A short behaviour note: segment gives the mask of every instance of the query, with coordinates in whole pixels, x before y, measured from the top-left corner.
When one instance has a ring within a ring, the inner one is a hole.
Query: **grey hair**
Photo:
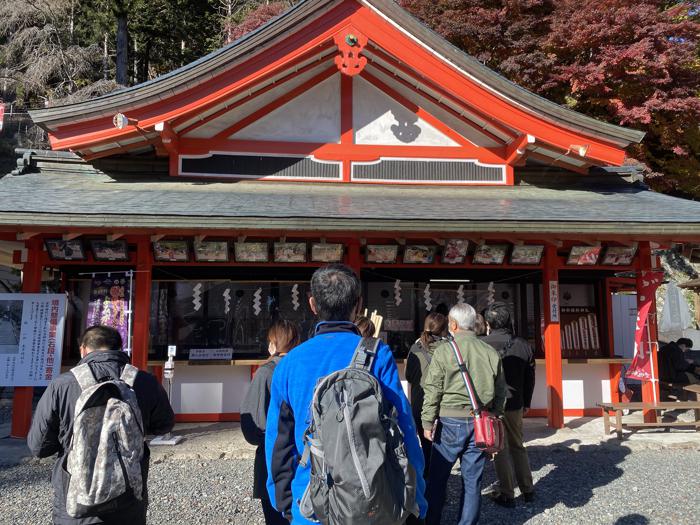
[[[460,330],[464,330],[473,331],[475,327],[476,313],[473,307],[466,303],[458,304],[452,307],[449,312],[449,318],[456,322]]]

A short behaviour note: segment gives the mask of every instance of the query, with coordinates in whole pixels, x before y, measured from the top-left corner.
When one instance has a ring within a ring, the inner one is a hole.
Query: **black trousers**
[[[289,521],[283,517],[281,513],[276,510],[272,505],[267,494],[264,494],[260,501],[262,507],[266,525],[289,525]]]

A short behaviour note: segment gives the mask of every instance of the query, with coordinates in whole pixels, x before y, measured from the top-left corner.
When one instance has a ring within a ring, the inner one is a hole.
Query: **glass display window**
[[[151,356],[162,359],[169,345],[178,345],[178,358],[186,359],[193,348],[232,348],[234,359],[267,356],[267,330],[274,320],[283,318],[298,322],[302,339],[306,339],[313,326],[313,317],[308,304],[308,283],[266,282],[241,282],[214,280],[181,280],[177,281],[157,281],[153,283],[151,321]]]

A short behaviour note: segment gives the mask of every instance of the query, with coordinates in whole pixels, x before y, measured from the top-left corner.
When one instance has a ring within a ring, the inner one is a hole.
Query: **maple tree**
[[[437,0],[403,0],[403,6],[451,42],[516,83],[551,100],[598,119],[642,130],[648,133],[641,145],[630,147],[630,155],[645,166],[647,179],[655,189],[690,196],[700,197],[700,45],[699,1],[672,2],[657,0]]]

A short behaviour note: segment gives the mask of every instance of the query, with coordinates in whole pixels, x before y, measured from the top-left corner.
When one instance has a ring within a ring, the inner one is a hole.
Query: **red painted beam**
[[[401,145],[391,146],[372,145],[290,142],[256,141],[229,139],[189,139],[181,138],[180,143],[180,155],[200,155],[215,151],[246,153],[288,154],[311,155],[321,160],[350,160],[367,162],[377,160],[382,157],[433,158],[456,159],[478,159],[489,164],[504,164],[501,148],[481,148],[474,145],[454,147],[432,146],[405,146]]]

